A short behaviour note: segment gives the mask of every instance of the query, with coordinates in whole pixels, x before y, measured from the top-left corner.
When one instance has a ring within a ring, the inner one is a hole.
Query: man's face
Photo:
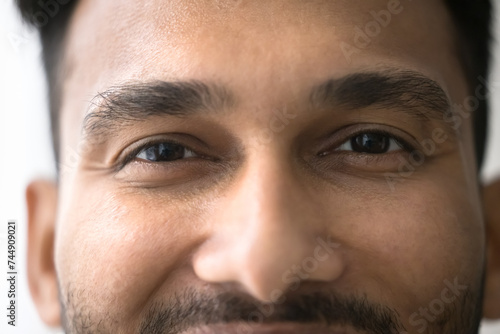
[[[448,10],[441,1],[378,0],[374,1],[246,1],[242,0],[172,1],[103,1],[79,0],[67,37],[63,97],[61,103],[61,173],[54,254],[64,325],[68,332],[151,333],[456,333],[474,332],[480,317],[485,241],[478,189],[465,76],[455,48],[455,32]]]

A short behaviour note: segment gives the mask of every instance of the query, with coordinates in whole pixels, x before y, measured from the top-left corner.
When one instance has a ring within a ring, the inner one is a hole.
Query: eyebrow
[[[104,134],[131,123],[146,120],[154,116],[173,116],[182,117],[201,112],[216,112],[234,107],[236,99],[230,91],[216,84],[197,81],[179,81],[175,82],[159,81],[131,83],[113,87],[91,99],[91,107],[83,122],[83,132],[88,136]],[[437,82],[416,71],[402,70],[386,70],[379,72],[364,72],[356,73],[340,78],[334,78],[326,81],[312,89],[309,96],[309,102],[314,109],[331,108],[346,110],[359,110],[367,107],[393,109],[415,116],[419,121],[441,120],[450,107],[448,96]]]
[[[230,108],[234,103],[234,97],[222,87],[215,84],[209,84],[197,81],[176,82],[158,81],[131,83],[112,87],[104,92],[97,94],[90,102],[90,109],[83,120],[83,132],[87,135],[96,135],[101,134],[133,122],[142,121],[154,116],[172,116],[183,117],[201,111],[212,111]]]
[[[367,108],[395,109],[411,115],[422,121],[431,120],[443,120],[443,116],[450,110],[451,106],[448,96],[437,82],[416,71],[405,70],[401,71],[370,72],[353,74],[339,79],[331,79],[314,88],[310,96],[310,102],[316,108],[328,108],[335,106],[344,110],[356,110]]]

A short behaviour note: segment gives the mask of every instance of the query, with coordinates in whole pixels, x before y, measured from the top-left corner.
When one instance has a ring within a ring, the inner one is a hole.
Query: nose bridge
[[[288,167],[278,163],[272,159],[261,159],[265,161],[248,170],[241,183],[235,190],[235,210],[243,212],[245,216],[236,227],[244,237],[239,244],[240,248],[239,255],[253,261],[259,261],[263,269],[267,267],[287,267],[285,258],[292,259],[303,257],[307,247],[314,238],[316,226],[309,206],[311,205],[305,197],[304,191],[293,176],[293,172]]]
[[[308,190],[301,185],[300,178],[296,176],[286,157],[280,157],[276,154],[269,152],[268,154],[262,153],[253,163],[248,165],[241,178],[239,183],[234,189],[236,197],[252,206],[245,210],[250,223],[250,228],[260,229],[278,232],[282,229],[289,230],[293,228],[306,230],[305,225],[300,223],[299,215],[304,214],[308,211],[307,207],[313,205],[311,202],[304,198]]]
[[[325,230],[320,217],[320,210],[314,202],[308,189],[302,183],[285,158],[269,152],[265,153],[261,151],[259,155],[251,157],[232,186],[225,201],[214,222],[212,244],[201,250],[194,264],[195,270],[202,279],[214,282],[237,282],[244,286],[249,293],[262,300],[270,300],[274,290],[285,291],[299,280],[331,280],[339,270],[332,267],[331,263],[338,263],[333,258],[331,249],[321,249],[320,233]],[[303,264],[307,265],[307,270],[300,271]]]

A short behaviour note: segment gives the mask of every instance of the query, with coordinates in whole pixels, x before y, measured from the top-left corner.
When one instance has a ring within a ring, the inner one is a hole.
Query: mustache
[[[337,325],[350,326],[354,329],[374,334],[402,333],[405,329],[398,319],[398,313],[389,307],[369,301],[366,296],[341,296],[332,292],[316,292],[283,296],[281,303],[262,303],[250,296],[242,293],[232,292],[225,292],[214,294],[200,292],[193,289],[187,289],[177,293],[169,301],[158,301],[154,303],[147,309],[140,327],[140,333],[179,334],[188,329],[197,326],[234,323],[238,324],[238,333],[245,334],[251,334],[253,328],[261,324],[269,324],[279,322],[284,323],[318,324],[328,326]]]

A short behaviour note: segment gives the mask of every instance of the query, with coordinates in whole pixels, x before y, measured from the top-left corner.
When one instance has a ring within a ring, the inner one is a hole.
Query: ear
[[[500,179],[484,188],[484,205],[488,245],[487,254],[486,282],[484,300],[484,317],[491,319],[500,319]]]
[[[60,308],[58,294],[58,289],[56,272],[54,262],[54,252],[55,226],[57,202],[57,188],[55,184],[51,182],[38,180],[31,183],[27,188],[26,194],[28,214],[28,236],[27,269],[29,286],[32,297],[38,310],[39,315],[46,324],[53,327],[60,326]]]

